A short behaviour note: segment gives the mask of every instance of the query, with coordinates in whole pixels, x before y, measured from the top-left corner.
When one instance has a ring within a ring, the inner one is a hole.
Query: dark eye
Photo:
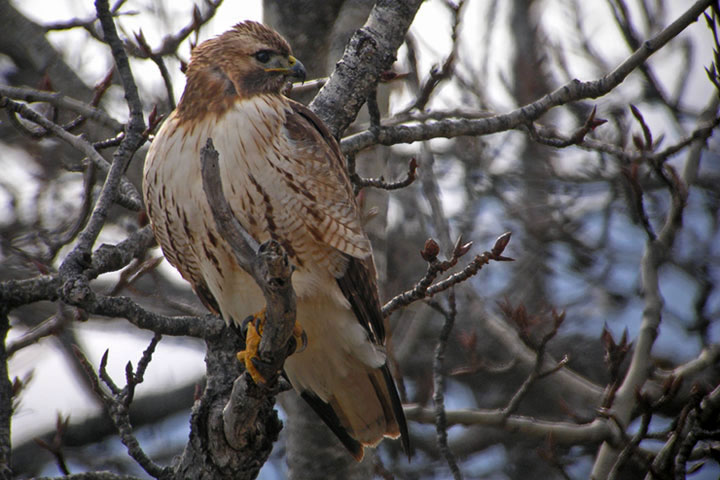
[[[262,63],[266,63],[270,60],[271,54],[271,52],[266,50],[263,50],[259,51],[254,55],[257,60]]]

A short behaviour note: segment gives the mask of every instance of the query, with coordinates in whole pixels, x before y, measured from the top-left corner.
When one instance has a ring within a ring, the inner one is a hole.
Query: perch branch
[[[262,291],[266,301],[266,319],[258,354],[263,364],[261,373],[266,380],[266,385],[259,385],[252,381],[247,372],[235,381],[230,399],[223,412],[224,429],[226,438],[233,447],[238,448],[243,444],[244,438],[255,425],[253,418],[259,414],[266,395],[275,393],[279,373],[288,353],[288,344],[295,322],[295,296],[291,281],[292,268],[284,251],[278,242],[272,241],[259,245],[242,226],[234,215],[224,195],[219,166],[219,155],[209,137],[201,155],[203,187],[211,206],[216,225],[221,235],[232,248],[233,253],[240,266],[253,277]]]

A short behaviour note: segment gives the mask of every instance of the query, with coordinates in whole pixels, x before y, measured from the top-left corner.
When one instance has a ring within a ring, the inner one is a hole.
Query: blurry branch
[[[585,126],[569,136],[564,136],[555,132],[553,128],[533,125],[532,129],[534,133],[530,133],[531,137],[540,143],[558,148],[563,148],[571,146],[576,146],[585,150],[610,154],[629,163],[645,160],[651,163],[662,163],[678,153],[692,143],[698,141],[703,142],[709,138],[720,123],[720,118],[713,115],[712,119],[699,124],[690,134],[662,150],[655,152],[639,151],[635,149],[625,149],[617,145],[586,137],[575,139],[579,132],[584,131]]]
[[[172,83],[172,79],[162,56],[154,53],[146,40],[142,30],[134,35],[141,51],[156,64],[160,72],[166,88],[166,92],[168,96],[168,110],[170,111],[174,110],[176,106]]]
[[[658,34],[645,42],[629,57],[611,72],[594,81],[582,82],[575,79],[536,101],[508,113],[482,119],[469,120],[452,118],[437,121],[402,125],[367,130],[346,137],[341,144],[344,154],[352,154],[375,144],[390,145],[401,143],[408,143],[440,137],[450,138],[467,135],[484,135],[518,128],[530,124],[552,108],[582,99],[595,98],[605,95],[624,81],[626,77],[642,64],[654,53],[660,49],[697,19],[700,14],[713,3],[713,0],[699,0],[684,13]]]
[[[567,368],[563,368],[554,375],[544,380],[552,384],[551,388],[565,399],[577,398],[577,404],[585,406],[589,412],[593,412],[600,404],[603,389]],[[498,342],[507,353],[508,357],[514,359],[519,363],[527,368],[533,368],[537,360],[537,354],[520,339],[516,330],[505,321],[493,316],[488,316],[483,321],[482,328]],[[549,356],[545,354],[543,370],[549,371],[559,364]]]
[[[445,352],[450,334],[453,328],[457,314],[456,302],[454,290],[450,289],[448,293],[448,303],[449,309],[442,308],[437,302],[431,302],[432,306],[443,315],[444,321],[438,339],[433,360],[433,398],[435,418],[436,438],[438,448],[448,464],[455,480],[461,480],[462,476],[455,457],[448,445],[447,424],[445,405],[446,370],[444,366]]]
[[[46,441],[39,438],[35,438],[35,443],[52,454],[60,471],[65,475],[69,475],[70,471],[68,468],[62,448],[62,438],[68,426],[70,417],[66,415],[65,419],[59,412],[57,415],[55,432],[50,441]]]
[[[694,359],[677,367],[670,371],[664,372],[660,375],[660,379],[672,378],[681,379],[685,379],[703,371],[708,368],[720,364],[720,344],[714,344],[705,349]]]
[[[612,0],[608,2],[616,22],[627,44],[632,51],[639,50],[641,43],[641,36],[635,29],[630,18],[629,10],[624,0]],[[678,112],[678,106],[676,102],[670,100],[663,91],[651,67],[647,64],[643,64],[638,67],[648,83],[645,84],[649,91],[650,96],[655,98],[669,108],[676,121],[679,121]]]
[[[578,145],[583,143],[586,135],[608,121],[606,119],[596,118],[596,105],[593,109],[583,125],[574,132],[567,138],[552,138],[539,135],[533,122],[527,125],[527,130],[531,138],[539,143],[557,148],[564,148],[573,145]]]
[[[567,445],[588,444],[604,441],[609,441],[615,443],[620,441],[619,432],[614,429],[611,423],[603,419],[598,419],[586,424],[574,424],[557,421],[546,421],[528,417],[513,415],[506,417],[501,410],[463,409],[445,411],[448,426],[457,425],[463,425],[467,426],[478,425],[497,427],[509,432],[519,433],[537,438],[543,438],[549,435],[559,444]],[[404,406],[407,419],[423,423],[435,423],[435,410],[415,405]]]
[[[130,406],[130,421],[134,428],[155,425],[159,422],[179,413],[187,413],[192,406],[194,398],[204,381],[203,377],[196,377],[187,380],[184,384],[157,392],[144,392],[136,397]],[[70,423],[63,429],[61,441],[62,445],[66,450],[65,457],[72,463],[75,458],[83,457],[83,448],[102,441],[109,436],[116,435],[117,430],[111,419],[101,410],[95,414]],[[34,439],[14,446],[13,451],[13,464],[16,474],[37,472],[34,468],[43,460],[38,457],[36,449],[36,439],[52,444],[57,433],[56,428],[37,435]]]
[[[277,382],[285,359],[291,352],[292,345],[289,341],[293,331],[296,313],[295,296],[291,281],[292,268],[282,247],[275,240],[259,245],[238,221],[224,195],[219,168],[219,154],[214,148],[212,141],[209,137],[201,155],[203,188],[212,210],[216,226],[222,238],[227,240],[239,265],[251,275],[262,291],[266,302],[266,318],[258,351],[260,362],[256,366],[265,380],[266,384],[256,384],[247,371],[234,382],[231,397],[223,412],[225,438],[232,447],[240,451],[246,443],[245,437],[252,434],[256,426],[257,416],[262,412],[265,396],[277,394]]]
[[[461,244],[461,236],[457,241],[453,250],[451,259],[446,261],[440,261],[436,258],[439,253],[439,245],[432,239],[427,240],[421,254],[424,260],[429,264],[425,275],[413,288],[394,297],[383,306],[383,315],[388,316],[396,310],[421,299],[428,298],[466,280],[477,273],[481,268],[492,260],[497,261],[512,261],[512,258],[504,257],[502,254],[510,239],[510,231],[498,237],[491,251],[478,255],[462,270],[439,282],[432,284],[436,277],[456,265],[461,257],[467,253],[473,243]]]
[[[522,400],[527,394],[531,386],[538,380],[553,374],[565,366],[569,359],[565,357],[561,360],[553,367],[547,370],[543,370],[545,359],[547,344],[554,338],[563,322],[565,317],[564,312],[560,313],[553,311],[552,314],[553,325],[552,329],[543,336],[536,349],[536,359],[532,370],[530,374],[516,392],[502,411],[503,415],[508,418],[517,410]]]
[[[58,304],[57,313],[39,324],[8,345],[6,350],[9,357],[19,350],[35,343],[45,337],[55,334],[71,322],[74,318],[62,304]]]
[[[301,84],[296,83],[292,85],[290,92],[288,92],[288,96],[301,95],[305,94],[305,93],[318,91],[327,83],[328,79],[327,77],[320,78],[306,81]]]
[[[179,45],[189,36],[194,32],[198,32],[201,27],[213,18],[218,8],[222,4],[222,0],[204,0],[206,7],[204,14],[197,5],[193,5],[193,10],[192,21],[183,27],[176,33],[164,37],[160,46],[152,50],[137,46],[128,41],[123,42],[131,55],[141,58],[161,57],[167,55],[176,55]],[[194,47],[194,43],[190,46]]]
[[[82,19],[77,18],[65,21],[61,21],[53,23],[44,24],[43,26],[46,31],[65,30],[81,27],[89,31],[92,31],[93,25],[97,20],[97,16],[93,16],[93,17]],[[136,12],[117,12],[127,0],[117,0],[110,10],[114,17],[118,17],[122,15],[127,16],[136,15]]]
[[[87,104],[66,96],[58,92],[51,92],[23,87],[16,87],[4,85],[0,85],[0,95],[29,102],[45,102],[50,104],[59,109],[66,109],[105,126],[115,131],[123,130],[123,124],[112,118],[105,112],[95,106]]]
[[[170,478],[171,467],[162,467],[153,462],[143,451],[133,433],[129,415],[129,407],[133,399],[136,386],[142,382],[145,370],[149,364],[156,346],[162,337],[156,333],[148,347],[144,352],[135,371],[129,361],[126,366],[126,386],[121,389],[117,387],[110,377],[106,370],[107,360],[109,351],[107,349],[102,357],[98,378],[89,362],[78,349],[76,353],[92,383],[94,392],[103,403],[118,431],[121,441],[126,447],[130,456],[150,475],[156,478]],[[100,379],[106,386],[101,386]]]
[[[433,92],[441,82],[452,77],[458,55],[459,45],[459,29],[465,0],[461,0],[456,4],[446,2],[447,7],[451,10],[453,16],[452,33],[451,31],[452,48],[450,53],[446,58],[440,68],[436,65],[432,67],[429,77],[421,86],[415,100],[412,105],[405,109],[405,111],[414,110],[423,110],[426,106]]]
[[[149,226],[135,232],[125,240],[115,245],[103,244],[94,252],[86,273],[88,279],[93,279],[104,273],[119,270],[126,266],[132,259],[142,255],[155,241],[151,230]],[[8,311],[19,306],[43,300],[58,300],[58,291],[62,285],[62,277],[56,273],[52,275],[43,275],[28,279],[18,280],[11,280],[0,282],[0,305]]]
[[[82,135],[74,135],[66,131],[60,126],[41,115],[33,110],[28,106],[22,103],[16,102],[4,96],[0,96],[0,108],[8,109],[11,112],[19,114],[26,119],[39,125],[87,156],[101,171],[109,176],[111,169],[108,163]],[[117,199],[119,204],[127,208],[135,211],[140,210],[142,203],[139,194],[133,185],[124,176],[119,180],[118,197]]]
[[[671,166],[663,165],[661,174],[666,175],[672,202],[664,224],[658,235],[649,237],[641,263],[641,279],[645,306],[639,331],[629,368],[622,383],[617,391],[612,408],[613,417],[623,429],[629,424],[633,410],[636,405],[636,392],[640,390],[647,380],[651,367],[651,349],[657,336],[662,317],[663,301],[659,286],[659,269],[667,258],[677,232],[681,226],[682,216],[688,192]],[[592,474],[595,479],[599,480],[607,478],[612,467],[618,459],[619,451],[607,444],[603,444],[596,458]]]
[[[678,429],[684,438],[680,441],[674,464],[676,478],[681,474],[685,475],[687,462],[692,459],[694,449],[697,443],[706,440],[717,440],[718,434],[716,421],[717,417],[720,412],[720,386],[716,386],[713,391],[709,393],[700,401],[698,406],[689,413],[682,430]]]

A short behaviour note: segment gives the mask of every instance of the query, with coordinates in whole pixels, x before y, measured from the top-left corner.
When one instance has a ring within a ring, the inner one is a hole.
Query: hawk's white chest
[[[238,103],[220,118],[209,115],[197,122],[180,122],[175,114],[171,115],[159,131],[148,153],[144,170],[146,204],[152,205],[148,212],[163,250],[170,261],[187,278],[197,274],[204,280],[217,300],[224,315],[239,321],[264,305],[259,289],[247,274],[236,265],[227,245],[217,233],[211,211],[203,191],[200,160],[201,149],[211,137],[219,154],[219,164],[224,193],[240,223],[261,243],[271,238],[273,229],[280,231],[287,237],[302,240],[292,245],[300,254],[304,253],[301,216],[295,213],[297,203],[278,172],[290,168],[296,160],[289,156],[294,147],[282,130],[290,107],[275,97],[256,96]],[[293,283],[298,297],[317,296],[320,291],[342,306],[348,306],[347,301],[337,288],[327,289],[327,283],[334,285],[335,281],[318,261],[308,263],[293,275]]]

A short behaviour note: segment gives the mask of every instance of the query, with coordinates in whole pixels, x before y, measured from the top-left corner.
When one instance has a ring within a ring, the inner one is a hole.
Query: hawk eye
[[[267,50],[263,50],[259,51],[254,55],[257,60],[262,63],[266,63],[270,60],[271,54],[271,52]]]

